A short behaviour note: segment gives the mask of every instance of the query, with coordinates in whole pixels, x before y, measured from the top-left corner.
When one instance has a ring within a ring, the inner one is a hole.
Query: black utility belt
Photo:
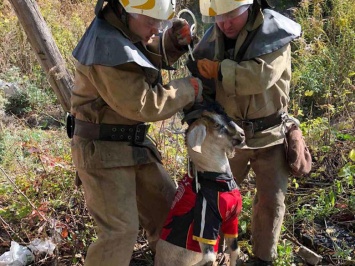
[[[274,126],[279,125],[283,122],[282,121],[283,114],[279,112],[273,114],[266,117],[256,119],[252,119],[240,120],[236,121],[237,125],[241,127],[244,131],[247,138],[249,138],[253,136],[255,132],[257,132],[265,130]]]
[[[140,144],[144,142],[148,130],[150,125],[144,123],[132,125],[112,124],[98,124],[87,122],[73,118],[71,122],[71,126],[67,121],[67,126],[68,136],[71,137],[74,135],[87,139],[107,141],[119,141],[128,142],[136,144]]]

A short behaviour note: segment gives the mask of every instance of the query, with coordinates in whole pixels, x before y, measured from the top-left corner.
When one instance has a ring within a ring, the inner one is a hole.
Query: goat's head
[[[245,140],[244,131],[226,115],[219,105],[213,105],[199,111],[199,113],[195,121],[191,123],[186,133],[186,141],[188,149],[198,153],[203,153],[205,149],[218,152],[218,150],[223,151],[229,157],[233,157],[234,153],[234,148],[237,146],[242,146]]]

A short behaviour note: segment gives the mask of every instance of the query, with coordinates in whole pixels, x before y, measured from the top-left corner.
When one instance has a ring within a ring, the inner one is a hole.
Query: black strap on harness
[[[199,172],[197,173],[198,177],[198,182],[202,188],[204,187],[222,192],[226,192],[231,191],[238,188],[238,186],[232,176],[227,174],[228,173],[208,172]],[[196,190],[196,184],[197,183],[193,182],[193,188],[195,192]]]
[[[257,32],[258,27],[257,29],[254,30],[250,32],[248,32],[248,34],[245,40],[239,50],[236,56],[235,61],[238,63],[240,63],[242,60],[245,53],[253,39]]]

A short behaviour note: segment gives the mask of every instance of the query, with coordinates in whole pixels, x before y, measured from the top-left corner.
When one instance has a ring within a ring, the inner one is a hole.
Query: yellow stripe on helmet
[[[153,8],[154,8],[155,4],[155,0],[147,0],[147,2],[143,4],[135,6],[132,6],[132,8],[135,8],[145,10],[149,10]]]
[[[121,5],[122,3],[123,7],[125,7],[129,4],[129,0],[121,0]]]
[[[212,8],[210,6],[209,11],[209,16],[216,16],[217,15],[216,11]]]
[[[172,12],[170,16],[169,16],[167,20],[168,20],[172,19],[175,15],[175,12]]]

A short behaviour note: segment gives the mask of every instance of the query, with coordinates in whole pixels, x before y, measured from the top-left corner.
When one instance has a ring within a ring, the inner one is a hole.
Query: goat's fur
[[[196,170],[200,172],[211,172],[224,173],[232,175],[228,159],[233,156],[233,152],[235,147],[244,143],[244,135],[242,130],[223,113],[219,110],[204,110],[199,118],[196,119],[189,127],[186,132],[186,143],[189,157]],[[212,245],[199,242],[201,253],[186,249],[182,247],[173,244],[160,238],[157,244],[156,249],[155,262],[155,266],[193,266],[212,265],[216,259],[216,255],[214,251],[214,246]],[[231,266],[235,266],[238,258],[239,250],[236,237],[229,237],[225,236],[226,244],[229,249]]]

